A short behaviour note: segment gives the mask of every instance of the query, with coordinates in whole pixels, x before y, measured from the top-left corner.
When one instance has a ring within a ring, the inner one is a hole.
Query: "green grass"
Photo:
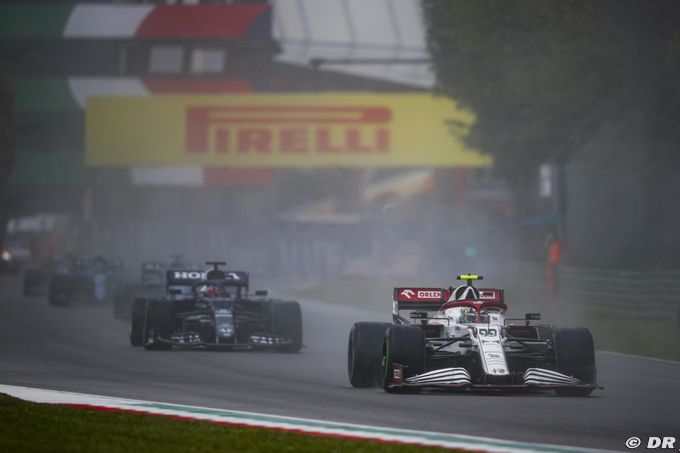
[[[317,285],[286,291],[286,293],[296,297],[313,299],[328,303],[339,304],[379,312],[390,313],[392,308],[392,288],[397,287],[405,287],[410,285],[419,286],[425,286],[432,285],[437,288],[442,283],[418,281],[406,282],[399,278],[392,279],[385,277],[376,278],[360,277],[348,277],[325,282]]]
[[[680,327],[674,315],[665,319],[657,320],[633,317],[629,315],[607,312],[601,310],[585,309],[581,318],[586,326],[590,328],[593,334],[597,349],[614,351],[632,354],[680,361]]]
[[[227,451],[250,452],[399,452],[441,452],[438,448],[385,444],[369,441],[346,440],[298,434],[265,429],[237,427],[216,424],[208,422],[178,420],[164,417],[117,412],[89,410],[65,406],[32,403],[0,394],[0,450],[8,452],[22,451],[41,452],[183,452],[223,452]]]
[[[588,306],[575,304],[546,305],[542,306],[529,303],[516,301],[514,297],[522,292],[509,291],[505,293],[508,298],[509,312],[510,316],[522,316],[525,311],[535,311],[542,312],[548,322],[567,326],[586,326],[592,331],[597,349],[680,361],[680,327],[676,318],[676,313],[670,313],[666,319],[654,319],[641,317],[613,310],[594,309]],[[294,296],[318,300],[324,302],[362,308],[387,314],[391,312],[391,292],[394,286],[428,286],[439,287],[441,283],[430,281],[406,282],[400,279],[357,277],[349,277],[287,292]]]

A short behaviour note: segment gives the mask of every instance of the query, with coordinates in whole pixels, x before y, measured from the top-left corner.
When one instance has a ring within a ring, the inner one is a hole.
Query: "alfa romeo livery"
[[[522,319],[507,319],[503,289],[477,288],[471,283],[483,277],[474,275],[459,275],[458,279],[467,283],[454,288],[393,288],[393,323],[356,322],[350,332],[348,351],[348,377],[353,387],[370,387],[378,383],[388,392],[414,392],[428,387],[478,389],[542,388],[555,389],[559,395],[587,396],[597,387],[593,339],[587,328],[557,328],[531,322],[541,319],[539,314],[529,313]]]

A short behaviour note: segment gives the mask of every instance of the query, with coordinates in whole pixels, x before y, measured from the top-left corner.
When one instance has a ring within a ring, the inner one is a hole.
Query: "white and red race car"
[[[539,314],[529,313],[522,319],[507,319],[503,289],[476,288],[471,282],[484,278],[476,275],[459,275],[458,279],[467,283],[450,289],[405,287],[393,288],[393,323],[356,322],[350,332],[348,352],[348,376],[353,387],[371,387],[378,383],[388,392],[412,392],[427,388],[506,389],[534,388],[555,389],[558,395],[587,396],[597,387],[595,359],[592,335],[587,328],[558,328],[531,322],[541,319]]]

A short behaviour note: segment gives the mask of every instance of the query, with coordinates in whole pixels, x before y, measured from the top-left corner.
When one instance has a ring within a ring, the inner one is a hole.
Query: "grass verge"
[[[398,278],[391,279],[387,277],[372,278],[359,276],[340,278],[301,288],[286,290],[286,294],[301,298],[306,298],[328,303],[338,304],[389,314],[392,308],[391,301],[393,287],[408,287],[410,283]],[[418,280],[410,284],[423,287],[431,284],[437,288],[441,283],[426,282]]]
[[[680,361],[680,327],[674,316],[659,320],[633,317],[634,316],[591,309],[583,309],[581,317],[584,321],[584,325],[591,329],[598,349],[671,360]]]
[[[155,452],[223,452],[227,451],[250,452],[339,452],[343,451],[362,452],[441,452],[441,449],[406,445],[385,444],[369,441],[340,439],[292,433],[266,429],[228,426],[208,422],[179,420],[158,416],[82,409],[74,407],[33,403],[0,394],[0,445],[2,451],[63,452],[88,452],[99,451],[128,453],[132,451]]]

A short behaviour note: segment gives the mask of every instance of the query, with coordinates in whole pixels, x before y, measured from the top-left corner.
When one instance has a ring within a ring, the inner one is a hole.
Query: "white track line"
[[[652,357],[622,353],[613,351],[599,350],[598,349],[597,353],[615,356],[632,358],[639,359],[647,360],[656,362],[674,365],[680,365],[680,362],[667,359],[663,359]]]

